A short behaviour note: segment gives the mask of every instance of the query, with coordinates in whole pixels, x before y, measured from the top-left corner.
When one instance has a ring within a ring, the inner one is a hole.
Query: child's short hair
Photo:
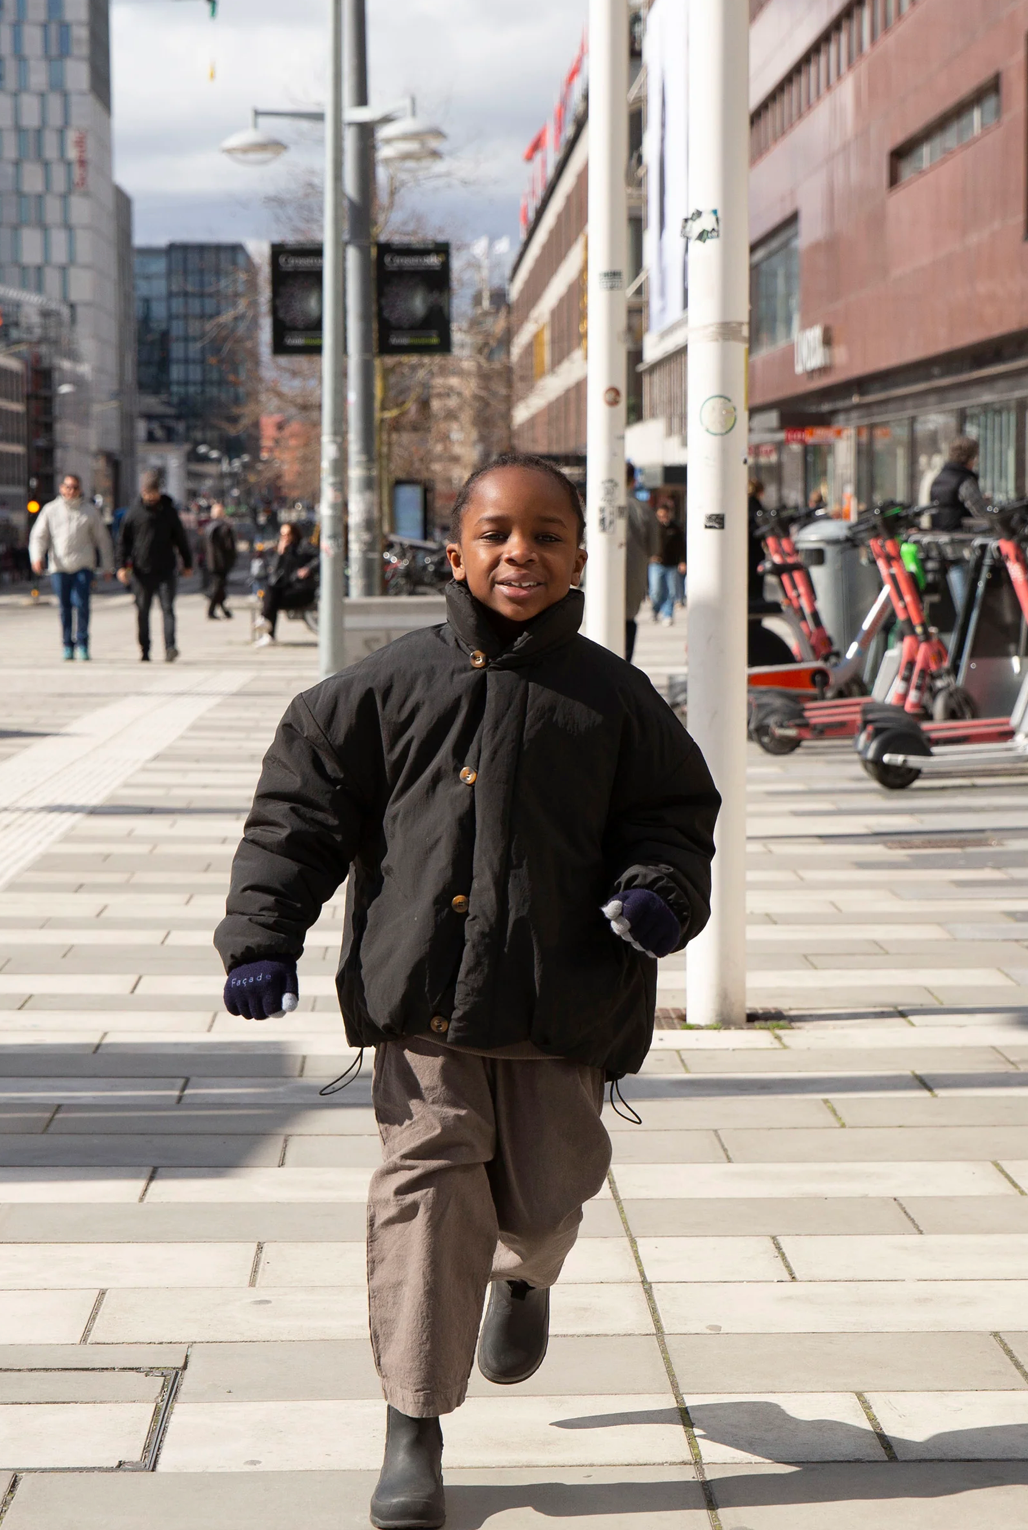
[[[451,511],[450,540],[457,543],[460,539],[463,512],[478,482],[493,471],[504,468],[523,468],[544,473],[561,486],[577,522],[580,541],[585,531],[585,517],[580,494],[576,486],[567,475],[545,458],[526,452],[511,451],[501,454],[471,474],[460,489]]]

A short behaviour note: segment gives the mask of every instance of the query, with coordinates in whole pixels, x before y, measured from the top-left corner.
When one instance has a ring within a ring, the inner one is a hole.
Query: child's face
[[[447,553],[455,580],[466,581],[474,598],[509,621],[525,622],[565,597],[572,585],[578,585],[586,560],[586,551],[579,546],[579,524],[565,493],[547,474],[531,469],[507,467],[490,472],[477,484],[463,514],[459,543],[448,544]]]

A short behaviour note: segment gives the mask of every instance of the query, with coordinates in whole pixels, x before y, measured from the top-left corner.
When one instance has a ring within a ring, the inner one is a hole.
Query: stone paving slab
[[[780,761],[751,755],[750,1001],[783,1010],[784,1030],[680,1031],[687,959],[669,958],[659,978],[665,1016],[644,1072],[624,1085],[644,1117],[641,1129],[611,1117],[615,1185],[586,1208],[581,1240],[555,1293],[551,1355],[530,1383],[508,1392],[473,1376],[467,1406],[446,1423],[450,1527],[513,1530],[536,1526],[850,1530],[880,1503],[889,1530],[1026,1524],[1023,1463],[989,1458],[1026,1452],[1028,1373],[1028,957],[1027,809],[1010,782],[882,795],[844,750],[825,745]],[[22,741],[0,740],[0,782],[30,783],[40,732],[54,732],[54,762],[102,749],[113,788],[39,833],[0,896],[0,1392],[0,1438],[28,1412],[26,1440],[64,1469],[139,1432],[123,1409],[152,1409],[155,1368],[185,1367],[157,1472],[29,1470],[17,1479],[3,1521],[19,1530],[196,1527],[365,1525],[384,1415],[367,1339],[362,1244],[366,1182],[378,1152],[366,1076],[333,1102],[316,1090],[349,1063],[333,990],[343,902],[326,905],[301,967],[302,1008],[290,1020],[258,1028],[224,1015],[210,932],[222,909],[226,872],[267,738],[290,694],[311,679],[314,648],[304,639],[255,654],[242,624],[208,624],[191,596],[184,597],[181,664],[143,677],[132,661],[127,602],[98,611],[97,663],[72,670],[38,664],[39,611],[12,616],[11,716]],[[162,736],[103,738],[102,710],[131,698],[143,733],[156,696],[180,709]],[[641,625],[640,660],[659,675],[680,666],[681,631]],[[703,1497],[670,1376],[688,1397],[710,1486]],[[984,829],[983,848],[920,850],[917,838]],[[51,1428],[46,1408],[64,1408],[64,1434]]]
[[[367,1506],[377,1473],[352,1471],[278,1472],[255,1471],[211,1476],[165,1474],[106,1478],[78,1475],[25,1477],[6,1520],[17,1530],[141,1530],[152,1525],[165,1530],[250,1530],[264,1522],[282,1530],[367,1530]],[[664,1465],[656,1468],[612,1468],[457,1471],[449,1472],[447,1530],[542,1530],[564,1522],[578,1530],[637,1530],[642,1520],[649,1530],[708,1530],[709,1521],[694,1474],[688,1467]]]

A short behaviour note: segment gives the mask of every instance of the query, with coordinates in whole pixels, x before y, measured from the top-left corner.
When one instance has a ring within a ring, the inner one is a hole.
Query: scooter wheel
[[[921,776],[921,771],[914,766],[885,763],[883,756],[887,754],[917,755],[927,757],[933,752],[920,729],[915,727],[889,727],[876,732],[858,751],[862,767],[879,785],[889,790],[902,790],[913,784]]]
[[[964,687],[954,686],[938,693],[932,702],[932,716],[934,721],[941,722],[952,720],[968,720],[977,716],[977,707],[974,699]]]
[[[784,712],[763,711],[754,718],[750,728],[750,737],[768,754],[776,756],[788,755],[797,749],[802,741],[800,737],[778,732],[779,725],[789,726],[795,724],[796,719],[792,713]]]

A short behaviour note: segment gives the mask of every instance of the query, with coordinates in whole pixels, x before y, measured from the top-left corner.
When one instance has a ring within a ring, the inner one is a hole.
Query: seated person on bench
[[[274,561],[270,569],[263,596],[261,621],[257,625],[263,632],[257,641],[259,647],[275,642],[276,620],[280,611],[300,609],[313,604],[317,597],[317,550],[303,541],[301,529],[293,523],[286,523],[281,528]]]

